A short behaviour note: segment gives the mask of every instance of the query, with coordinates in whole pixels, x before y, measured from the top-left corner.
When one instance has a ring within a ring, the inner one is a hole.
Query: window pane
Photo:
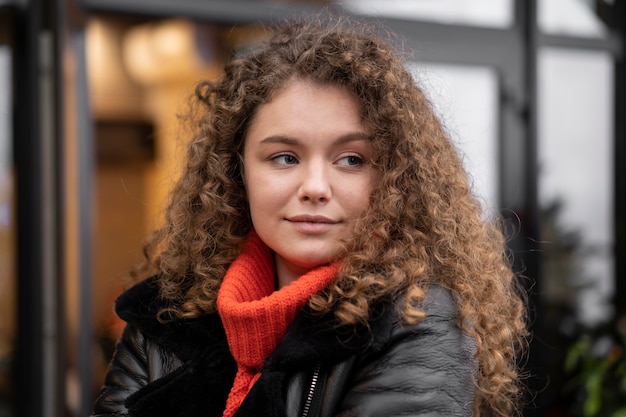
[[[447,24],[462,24],[476,26],[503,28],[511,26],[513,21],[513,0],[340,0],[339,3],[347,10],[356,14],[416,20],[430,21]]]
[[[610,299],[614,292],[613,269],[613,153],[613,63],[610,55],[602,52],[576,51],[547,48],[539,51],[538,59],[539,153],[540,172],[539,179],[539,198],[544,220],[543,233],[545,265],[544,270],[544,291],[547,305],[570,311],[578,323],[590,326],[609,320],[613,314]]]
[[[13,395],[12,370],[14,358],[16,328],[15,302],[16,298],[15,253],[15,244],[14,235],[15,231],[13,202],[14,198],[14,185],[12,160],[11,94],[11,49],[5,45],[0,45],[0,416],[11,416],[14,403]]]
[[[449,134],[457,146],[463,157],[465,166],[470,174],[474,191],[483,201],[486,212],[498,209],[498,146],[497,142],[498,132],[498,83],[497,74],[491,68],[442,64],[417,64],[413,66],[415,79],[425,90]]]
[[[608,30],[606,26],[595,13],[593,9],[594,5],[594,1],[582,0],[538,0],[537,4],[538,8],[538,24],[541,31],[547,34],[597,38],[603,38],[607,36]]]

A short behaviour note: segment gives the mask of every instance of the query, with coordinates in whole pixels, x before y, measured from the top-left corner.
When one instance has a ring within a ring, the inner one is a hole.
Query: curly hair
[[[341,86],[360,102],[363,122],[370,128],[380,179],[371,196],[369,208],[354,222],[354,229],[342,252],[342,265],[336,280],[324,293],[314,295],[308,304],[317,312],[333,312],[342,325],[366,324],[372,304],[386,296],[403,298],[400,308],[401,317],[408,322],[418,322],[425,314],[420,308],[428,285],[437,284],[452,290],[459,307],[461,327],[476,340],[478,369],[475,415],[483,415],[487,411],[503,417],[519,411],[520,379],[517,361],[527,335],[524,299],[507,253],[505,237],[496,221],[486,220],[479,202],[471,192],[468,179],[459,156],[428,101],[392,44],[377,28],[340,19],[291,20],[273,27],[271,39],[246,55],[232,57],[218,81],[201,81],[194,92],[192,121],[195,133],[189,144],[186,165],[171,194],[163,227],[154,232],[145,247],[146,259],[135,275],[158,273],[162,297],[169,302],[167,312],[180,317],[196,317],[216,310],[217,292],[227,268],[238,255],[241,244],[252,227],[242,176],[242,155],[247,125],[260,105],[269,102],[288,81],[297,79]]]

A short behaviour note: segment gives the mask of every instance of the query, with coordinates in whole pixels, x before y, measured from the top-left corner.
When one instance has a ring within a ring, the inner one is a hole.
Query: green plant
[[[577,390],[582,396],[582,417],[589,417],[603,416],[610,417],[626,417],[626,316],[617,322],[616,331],[593,337],[589,334],[583,334],[569,349],[565,359],[565,370],[572,376],[565,388],[572,390]]]

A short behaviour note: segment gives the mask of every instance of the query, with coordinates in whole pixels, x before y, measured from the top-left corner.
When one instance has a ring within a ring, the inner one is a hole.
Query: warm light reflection
[[[98,118],[131,119],[140,119],[146,117],[144,108],[142,104],[143,92],[138,84],[129,77],[122,59],[122,38],[126,29],[124,25],[114,20],[107,20],[96,18],[90,21],[87,27],[86,44],[86,52],[89,89],[89,96],[94,116]]]
[[[140,258],[142,240],[158,224],[162,206],[178,169],[180,136],[177,116],[184,111],[184,104],[199,79],[216,77],[218,65],[215,50],[217,34],[210,26],[180,19],[175,19],[136,24],[129,19],[97,16],[90,21],[87,28],[87,64],[89,83],[89,93],[96,137],[95,148],[97,164],[94,176],[94,212],[93,307],[94,324],[99,338],[113,338],[120,333],[111,325],[116,323],[112,315],[113,300],[119,292],[130,269]],[[138,140],[151,140],[154,151],[149,159],[125,159],[109,163],[98,158],[98,149],[107,149],[108,155],[137,155],[127,150],[137,145],[130,134],[125,140],[104,135],[98,126],[112,126],[152,126],[150,138],[134,138]]]
[[[123,51],[124,63],[130,74],[137,82],[151,84],[157,82],[164,82],[194,76],[201,72],[210,60],[214,58],[214,51],[200,51],[200,45],[210,45],[210,43],[197,43],[199,36],[208,36],[199,26],[192,22],[184,20],[172,20],[151,24],[142,25],[131,29],[124,38]]]

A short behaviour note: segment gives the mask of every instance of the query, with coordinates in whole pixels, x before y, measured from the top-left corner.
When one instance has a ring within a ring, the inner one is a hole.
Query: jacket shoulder
[[[458,318],[458,308],[451,291],[443,287],[436,285],[430,285],[427,290],[427,295],[424,301],[424,308],[428,316],[429,315],[435,315],[445,317],[454,318]]]
[[[475,392],[477,363],[475,356],[475,341],[459,327],[457,306],[451,291],[434,285],[429,288],[423,306],[426,316],[417,324],[405,325],[396,320],[387,344],[378,351],[363,355],[353,365],[352,377],[346,395],[341,401],[341,409],[349,415],[370,416],[378,415],[397,416],[403,415],[438,416],[471,416]]]

